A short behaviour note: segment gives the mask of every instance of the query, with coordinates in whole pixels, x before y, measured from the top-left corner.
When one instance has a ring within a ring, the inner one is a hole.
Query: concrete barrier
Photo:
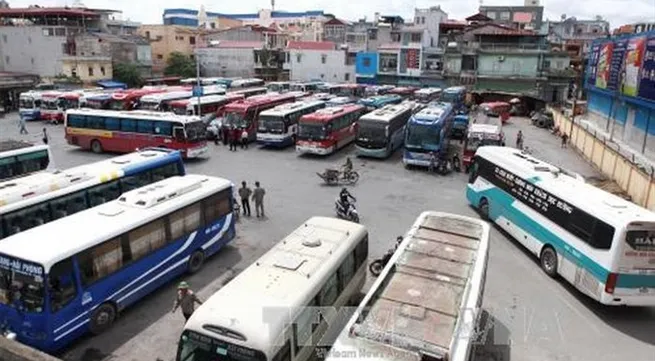
[[[0,338],[0,360],[5,361],[61,361],[61,360],[14,341],[1,337]]]
[[[559,127],[560,131],[570,134],[570,144],[588,161],[600,170],[605,176],[614,181],[631,197],[633,202],[650,210],[655,210],[655,181],[653,168],[648,169],[636,162],[633,155],[623,151],[616,143],[612,142],[604,135],[587,126],[582,125],[576,121],[572,124],[570,117],[566,116],[557,109],[550,108],[553,114],[555,125]]]

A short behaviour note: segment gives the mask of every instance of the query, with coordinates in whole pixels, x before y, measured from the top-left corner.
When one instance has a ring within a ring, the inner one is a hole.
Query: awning
[[[108,89],[127,89],[127,85],[124,83],[111,80],[103,80],[97,82],[97,85],[103,88]]]

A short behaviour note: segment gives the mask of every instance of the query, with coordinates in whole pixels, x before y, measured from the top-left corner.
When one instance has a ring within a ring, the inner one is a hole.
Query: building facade
[[[300,42],[290,41],[287,47],[287,60],[284,65],[289,71],[291,81],[304,81],[317,80],[336,83],[341,82],[355,82],[355,65],[347,65],[346,60],[346,51],[341,49],[337,49],[335,44],[331,42]]]
[[[479,12],[485,15],[497,23],[520,29],[524,29],[531,30],[542,33],[544,24],[543,19],[544,7],[540,6],[538,1],[533,1],[529,0],[524,6],[479,6]]]
[[[237,77],[250,78],[255,77],[255,50],[260,49],[264,46],[264,42],[254,41],[232,41],[226,40],[210,47],[203,47],[195,50],[195,55],[200,66],[201,77]]]
[[[346,44],[346,34],[349,29],[349,24],[345,21],[336,18],[332,18],[323,24],[323,40],[333,42],[339,45]]]
[[[566,15],[562,15],[560,22],[548,22],[549,31],[547,39],[551,45],[560,51],[567,52],[570,56],[572,65],[579,68],[581,72],[584,68],[584,61],[586,58],[592,42],[596,39],[606,37],[610,34],[609,22],[600,18],[592,20],[579,20],[574,17],[567,18]]]
[[[269,48],[284,48],[288,40],[288,35],[273,28],[265,27],[257,25],[243,25],[245,26],[236,27],[228,29],[213,31],[205,33],[202,38],[205,44],[209,44],[220,43],[221,41],[242,42],[260,42]]]
[[[184,26],[172,25],[141,25],[138,30],[138,35],[149,41],[151,48],[152,72],[156,74],[161,74],[166,66],[166,63],[171,53],[177,52],[193,57],[193,50],[200,45],[201,37],[205,32],[201,29],[196,29]]]

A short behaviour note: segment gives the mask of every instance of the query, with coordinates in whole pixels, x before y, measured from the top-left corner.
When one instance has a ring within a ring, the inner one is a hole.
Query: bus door
[[[336,149],[339,149],[350,143],[355,139],[357,132],[356,126],[357,116],[360,112],[352,112],[342,116],[331,121],[332,125],[332,128],[335,140]]]

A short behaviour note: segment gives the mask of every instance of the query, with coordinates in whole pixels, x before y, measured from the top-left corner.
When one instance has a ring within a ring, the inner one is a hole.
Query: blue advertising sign
[[[596,85],[595,84],[597,66],[600,50],[601,44],[597,42],[597,43],[592,44],[589,55],[589,63],[587,71],[587,83],[592,86]]]
[[[641,77],[638,92],[638,96],[649,100],[655,101],[655,35],[650,35],[647,39],[645,47],[643,63],[641,70]]]
[[[192,94],[194,97],[203,96],[204,90],[202,86],[198,87],[200,86],[195,85],[192,89]]]
[[[624,69],[623,65],[628,45],[628,38],[615,40],[610,63],[609,70],[609,77],[607,85],[607,90],[617,90],[619,86],[620,81],[623,76],[622,73]]]

